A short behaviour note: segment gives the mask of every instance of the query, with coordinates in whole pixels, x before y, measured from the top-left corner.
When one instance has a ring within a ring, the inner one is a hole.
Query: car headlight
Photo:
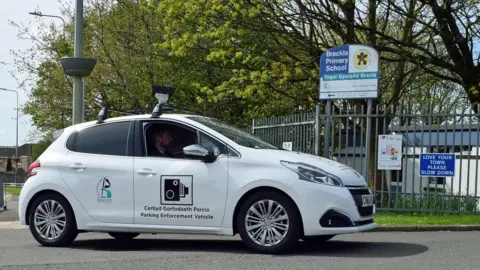
[[[325,171],[319,168],[305,163],[299,162],[279,161],[282,165],[290,169],[298,174],[300,180],[310,181],[311,182],[330,185],[335,186],[344,187],[343,183],[340,178]]]

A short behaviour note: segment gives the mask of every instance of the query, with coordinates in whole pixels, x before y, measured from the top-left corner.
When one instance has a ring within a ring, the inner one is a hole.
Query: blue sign
[[[420,154],[420,176],[433,177],[455,177],[455,170],[456,158],[455,154],[447,154],[430,153],[426,154]]]
[[[379,61],[379,57],[378,53],[374,48],[364,45],[342,45],[330,49],[324,52],[320,59],[320,89],[319,100],[342,99],[369,99],[378,98]]]

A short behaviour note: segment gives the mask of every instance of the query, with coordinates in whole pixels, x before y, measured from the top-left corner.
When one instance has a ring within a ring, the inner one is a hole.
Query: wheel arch
[[[232,217],[232,227],[233,235],[237,234],[238,232],[237,224],[236,220],[240,209],[243,204],[249,197],[258,192],[267,191],[272,191],[281,194],[291,201],[294,206],[297,213],[300,218],[299,218],[301,233],[302,236],[304,234],[303,221],[301,213],[299,208],[297,204],[292,198],[291,196],[282,190],[278,188],[270,186],[259,186],[254,188],[253,188],[244,193],[238,201],[234,209],[234,211]]]
[[[27,205],[25,211],[25,219],[26,225],[30,225],[29,222],[30,209],[32,205],[37,199],[39,197],[46,194],[54,194],[58,195],[64,199],[68,204],[68,207],[72,210],[73,218],[74,219],[76,223],[77,222],[73,208],[71,202],[60,192],[56,190],[50,189],[44,189],[37,192],[32,196]]]

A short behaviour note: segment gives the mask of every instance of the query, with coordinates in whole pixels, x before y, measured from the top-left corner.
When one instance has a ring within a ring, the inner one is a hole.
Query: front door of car
[[[141,135],[134,140],[136,146],[141,142],[141,148],[135,147],[140,154],[134,158],[134,180],[135,224],[187,226],[220,227],[223,221],[228,185],[228,158],[225,146],[214,140],[206,134],[198,133],[194,128],[178,123],[163,121],[142,121],[135,128]],[[186,158],[182,151],[183,147],[194,144],[208,145],[212,140],[217,147],[220,155],[214,162],[208,163],[198,160]],[[154,151],[153,146],[155,142],[152,132],[159,128],[169,131],[173,140],[169,149],[172,156],[150,156],[150,152]]]
[[[89,215],[98,222],[134,224],[133,213],[133,169],[132,142],[131,121],[124,121],[111,123],[100,124],[80,130],[70,136],[65,147],[69,150],[65,156],[59,157],[61,174],[65,182],[72,192]]]

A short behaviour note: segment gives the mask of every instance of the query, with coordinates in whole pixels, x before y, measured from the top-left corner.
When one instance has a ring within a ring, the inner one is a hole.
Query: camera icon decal
[[[161,176],[161,204],[166,205],[193,205],[193,176],[187,176],[184,175],[180,176]]]

